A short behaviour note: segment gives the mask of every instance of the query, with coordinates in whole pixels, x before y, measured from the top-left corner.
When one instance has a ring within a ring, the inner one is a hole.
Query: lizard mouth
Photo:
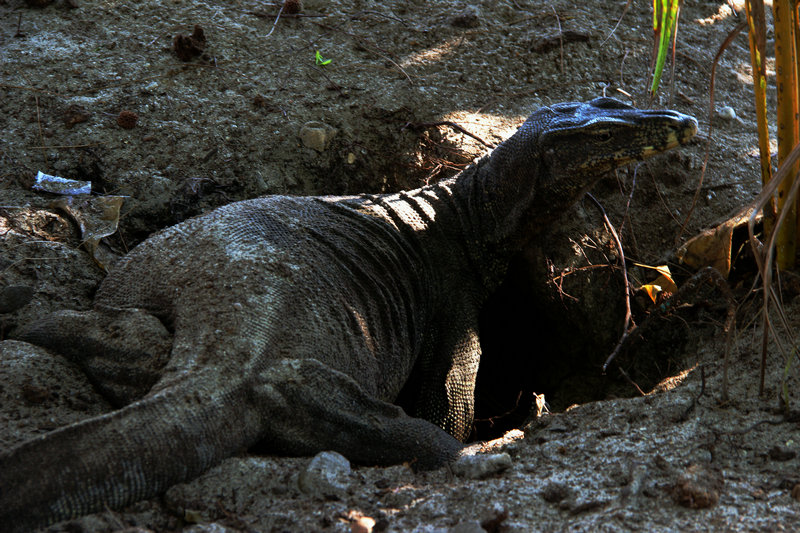
[[[697,132],[698,126],[697,122],[694,118],[684,115],[683,119],[673,125],[670,129],[663,144],[658,146],[652,145],[643,147],[643,156],[646,157],[657,154],[684,144],[691,140]]]
[[[691,117],[686,117],[683,122],[683,134],[679,140],[679,144],[684,144],[694,137],[698,130],[698,125],[697,120]]]

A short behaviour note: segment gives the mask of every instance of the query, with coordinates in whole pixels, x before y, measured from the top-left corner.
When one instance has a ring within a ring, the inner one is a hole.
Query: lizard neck
[[[413,227],[415,236],[438,271],[451,272],[455,269],[463,272],[458,279],[466,279],[463,270],[469,270],[485,296],[495,289],[503,279],[511,259],[526,246],[535,233],[539,218],[531,215],[530,204],[533,188],[532,184],[524,182],[526,176],[535,175],[528,165],[518,165],[498,164],[496,157],[486,156],[456,176],[422,188],[384,197],[384,207],[397,206],[393,211],[395,217],[402,216],[405,228]],[[495,183],[492,177],[500,175],[504,178],[501,183]]]
[[[550,206],[534,206],[534,192],[540,179],[546,172],[539,158],[527,155],[535,152],[522,150],[513,137],[454,177],[418,189],[385,195],[361,195],[369,204],[368,209],[379,217],[390,221],[420,247],[420,251],[435,268],[431,270],[451,274],[456,270],[462,273],[455,278],[467,280],[466,271],[471,271],[470,278],[483,289],[479,293],[486,297],[502,282],[511,259],[529,243],[548,214],[555,210]],[[537,210],[544,211],[541,217]]]
[[[467,252],[485,287],[490,291],[494,290],[503,279],[511,259],[528,245],[546,219],[546,213],[538,213],[534,205],[538,179],[542,172],[541,163],[535,160],[522,160],[509,157],[513,152],[505,143],[458,175],[434,185],[446,191],[457,217],[453,224],[464,237]]]

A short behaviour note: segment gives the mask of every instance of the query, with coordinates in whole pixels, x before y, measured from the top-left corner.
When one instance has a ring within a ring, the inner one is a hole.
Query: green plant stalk
[[[797,133],[800,128],[800,124],[798,116],[798,111],[800,111],[800,28],[800,18],[798,15],[798,5],[800,5],[800,0],[790,0],[792,15],[792,20],[794,43],[793,53],[794,65],[794,72],[795,76],[794,81],[795,85],[794,89],[795,107],[796,112],[794,117],[796,137],[796,142],[800,142],[800,133]],[[796,236],[800,234],[800,217],[797,217],[795,230]],[[796,213],[800,213],[800,197],[795,201],[795,207]],[[800,179],[795,171],[795,179]]]
[[[653,21],[654,37],[658,43],[656,61],[650,91],[651,99],[655,94],[659,85],[669,47],[669,43],[675,29],[680,0],[653,0]]]
[[[777,125],[778,147],[778,165],[781,165],[798,141],[797,100],[797,88],[795,58],[795,31],[796,16],[790,0],[773,0],[773,14],[775,33],[775,54],[777,93]],[[778,268],[784,270],[793,268],[795,264],[797,225],[796,202],[786,203],[786,196],[796,177],[799,165],[794,165],[786,178],[779,184],[777,192],[777,206],[779,211],[787,209],[786,222],[774,230],[778,232],[776,243],[776,261]]]
[[[747,0],[745,3],[753,78],[759,149],[762,186],[766,186],[772,179],[771,154],[766,102],[766,63],[765,59],[766,39],[766,31],[765,12],[763,0]],[[771,234],[776,215],[774,201],[770,201],[763,210],[764,232],[766,236]]]
[[[772,172],[768,122],[766,108],[766,29],[764,0],[745,0],[754,90],[762,183],[763,209],[763,242],[771,242],[776,217],[774,194],[765,195],[764,189],[771,188]],[[753,232],[754,215],[758,208],[755,209],[748,224],[751,243],[765,285],[762,318],[763,322],[759,387],[759,396],[763,395],[764,387],[769,323],[768,314],[769,291],[766,286],[769,273],[761,262],[759,252],[755,246],[755,238]]]

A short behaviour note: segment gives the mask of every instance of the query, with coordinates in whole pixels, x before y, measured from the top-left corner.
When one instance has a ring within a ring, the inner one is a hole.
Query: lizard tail
[[[255,414],[234,390],[205,394],[184,386],[160,392],[119,410],[57,430],[22,444],[0,455],[0,529],[10,528],[12,533],[27,531],[60,521],[111,508],[116,508],[157,495],[172,485],[195,477],[222,460],[244,449],[258,438]]]

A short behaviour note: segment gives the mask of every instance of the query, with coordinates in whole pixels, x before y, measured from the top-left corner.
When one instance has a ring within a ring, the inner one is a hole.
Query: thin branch
[[[403,129],[407,128],[418,129],[424,129],[432,127],[444,126],[448,126],[474,139],[484,145],[492,149],[496,147],[497,145],[488,142],[476,135],[470,132],[461,126],[451,121],[439,121],[437,122],[419,123],[407,122],[403,127]]]
[[[646,393],[632,380],[628,374],[622,367],[618,366],[618,369],[622,376],[639,392],[641,396],[646,396]]]
[[[699,180],[690,206],[676,239],[676,242],[684,232],[689,222],[691,216],[694,210],[701,191],[707,166],[710,156],[710,150],[712,138],[714,110],[714,90],[716,71],[717,66],[722,54],[743,29],[747,28],[747,22],[742,22],[731,31],[720,46],[712,63],[709,92],[709,126],[705,156],[704,159]]]
[[[98,146],[112,142],[113,141],[108,140],[106,141],[98,141],[84,144],[70,145],[55,145],[47,146],[43,145],[39,146],[31,146],[27,148],[34,149],[73,149],[86,148]]]
[[[615,33],[631,4],[631,0],[627,0],[627,2],[620,17],[617,21],[614,27],[606,38],[599,44],[601,48],[611,37]],[[627,56],[627,51],[626,54]]]
[[[42,153],[45,161],[46,168],[49,169],[50,166],[47,154],[47,147],[44,140],[42,127],[40,117],[39,98],[37,94],[35,97],[38,131],[41,144]]]
[[[800,145],[796,145],[788,155],[769,183],[765,185],[753,204],[754,208],[748,220],[748,229],[750,241],[762,280],[764,293],[762,315],[763,313],[764,329],[762,344],[759,395],[763,394],[764,387],[767,347],[767,332],[771,327],[768,312],[769,300],[773,300],[779,305],[779,301],[775,296],[772,286],[772,269],[776,239],[778,234],[778,229],[785,219],[789,209],[783,209],[775,223],[772,233],[766,246],[766,254],[761,249],[761,244],[755,237],[755,232],[754,228],[757,214],[769,203],[778,187],[790,173],[793,167],[800,159]],[[795,180],[786,197],[785,205],[791,205],[796,197],[800,184],[800,180]]]
[[[271,29],[265,37],[266,38],[270,36],[276,28],[277,24],[281,17],[285,3],[282,3],[279,10]]]
[[[604,373],[608,366],[620,351],[623,344],[631,332],[636,328],[635,324],[630,329],[629,327],[632,321],[632,317],[630,301],[630,285],[628,277],[623,246],[616,231],[610,221],[601,203],[592,195],[588,193],[585,195],[592,200],[601,212],[605,223],[609,230],[617,246],[620,260],[624,284],[626,312],[625,315],[622,334],[616,346],[603,365],[602,369]]]
[[[559,33],[560,55],[560,67],[562,75],[565,73],[564,60],[563,35],[562,27],[561,26],[560,19],[557,12],[551,4],[551,9],[553,10],[556,20],[558,28]]]

